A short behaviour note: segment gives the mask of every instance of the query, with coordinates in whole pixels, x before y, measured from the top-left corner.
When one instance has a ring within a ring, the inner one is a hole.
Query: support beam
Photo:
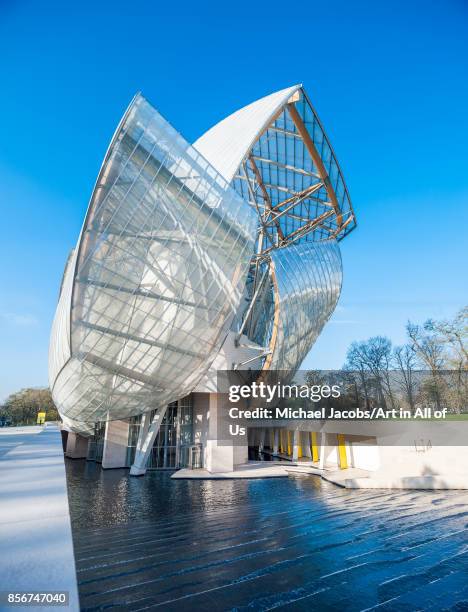
[[[268,371],[272,362],[278,334],[279,327],[280,309],[279,291],[275,268],[273,260],[270,260],[269,266],[270,268],[270,273],[274,290],[274,306],[273,325],[268,354],[264,364],[263,365],[263,372]]]
[[[309,172],[301,168],[296,167],[288,164],[284,164],[274,160],[254,155],[250,156],[255,160],[266,164],[270,164],[280,168],[294,172],[302,175],[311,177],[316,178],[320,178],[318,174],[311,172]]]
[[[344,230],[350,223],[354,221],[354,216],[352,215],[348,217],[348,218],[342,225],[335,230],[331,236],[332,238],[336,238],[336,236]]]
[[[274,454],[278,454],[279,452],[279,438],[280,430],[277,428],[275,428],[274,431],[274,438],[273,449],[272,449]]]
[[[84,320],[79,320],[79,325],[87,329],[116,337],[133,341],[137,343],[141,343],[166,350],[180,353],[194,357],[199,357],[198,354],[185,348],[180,348],[177,346],[168,344],[140,336],[97,324],[90,323]]]
[[[151,413],[145,413],[142,418],[136,449],[135,459],[130,471],[130,475],[137,476],[144,475],[146,471],[147,462],[153,446],[154,441],[159,431],[161,423],[167,410],[167,404],[163,407],[158,408],[152,420],[151,419]]]
[[[336,214],[337,224],[340,228],[342,224],[342,215],[337,198],[322,160],[302,119],[293,102],[286,105],[292,120],[300,135],[317,169],[319,174],[325,185],[327,192]]]
[[[255,176],[256,180],[259,185],[263,195],[265,203],[265,206],[268,211],[272,211],[272,205],[270,197],[267,190],[265,186],[260,172],[252,156],[250,156],[249,161],[251,168]],[[279,222],[274,222],[280,239],[283,240],[284,236],[282,229]]]
[[[180,306],[180,305],[195,308],[204,308],[209,309],[209,307],[197,304],[196,302],[176,299],[159,293],[155,293],[150,290],[146,290],[142,287],[136,288],[127,288],[122,285],[113,284],[109,282],[102,282],[96,279],[80,277],[76,281],[85,285],[89,285],[105,289],[119,293],[124,293],[145,298],[165,301]]]
[[[346,447],[346,443],[344,434],[337,434],[338,453],[339,461],[339,465],[340,469],[344,469],[348,468],[348,464]]]
[[[259,449],[258,447],[259,452],[263,452],[265,445],[266,428],[261,428],[260,432],[259,441]]]
[[[245,177],[238,176],[247,181],[247,185],[250,197],[254,203],[261,225],[261,232],[259,238],[258,248],[261,253],[263,246],[263,237],[265,236],[270,240],[271,245],[275,245],[275,241],[274,237],[270,234],[267,227],[265,223],[265,216],[266,202],[263,203],[263,213],[259,207],[259,203],[257,200],[256,194],[253,189],[248,174],[245,162],[243,162],[242,166],[245,176]]]
[[[320,447],[319,456],[320,454],[319,463],[319,467],[322,471],[324,469],[326,464],[327,444],[327,435],[325,432],[321,432],[320,437]]]
[[[291,243],[297,240],[306,234],[312,231],[320,226],[324,220],[334,215],[334,210],[328,210],[322,214],[318,217],[310,221],[290,234],[286,238],[286,242]],[[274,249],[271,246],[262,253],[262,258],[263,258]]]
[[[294,430],[293,435],[293,442],[292,457],[293,461],[297,462],[302,456],[301,440],[300,431],[296,430]]]
[[[254,305],[263,286],[265,279],[268,275],[268,267],[264,273],[258,285],[252,298],[240,328],[235,337],[235,345],[238,346],[239,344],[239,340],[244,332],[245,326],[249,318],[252,311]]]
[[[314,184],[299,192],[297,192],[292,196],[280,202],[273,207],[273,210],[277,210],[283,206],[288,204],[291,202],[298,203],[321,188],[324,187],[324,183],[321,181]],[[327,202],[323,201],[323,205],[332,205]],[[284,212],[283,210],[279,212]]]
[[[314,462],[318,462],[319,460],[319,448],[317,440],[318,435],[317,432],[311,432],[311,443],[312,461]]]
[[[303,454],[303,456],[309,459],[310,460],[312,460],[312,454],[310,442],[310,435],[308,431],[303,431],[305,432],[301,432],[301,443]]]

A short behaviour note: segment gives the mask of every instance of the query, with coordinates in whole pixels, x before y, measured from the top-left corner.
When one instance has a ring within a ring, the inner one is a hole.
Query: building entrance
[[[193,414],[192,397],[188,396],[178,401],[169,404],[158,433],[154,442],[152,450],[148,458],[147,469],[177,469],[190,466],[193,455]],[[141,421],[141,416],[137,416],[130,419],[129,436],[129,442],[127,452],[127,467],[131,466],[134,460]]]

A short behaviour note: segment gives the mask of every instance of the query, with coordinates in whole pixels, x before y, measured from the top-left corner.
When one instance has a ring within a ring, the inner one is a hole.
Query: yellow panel
[[[319,448],[317,442],[317,433],[312,431],[311,436],[312,456],[312,461],[314,462],[318,462],[319,460]]]
[[[287,454],[290,456],[292,454],[291,443],[291,432],[289,431],[287,431]]]
[[[345,469],[348,467],[347,456],[346,451],[345,438],[344,434],[337,434],[338,442],[339,464],[339,465],[341,469]]]
[[[302,453],[302,437],[301,432],[298,432],[298,442],[299,440],[298,449],[298,459],[302,458],[303,454]]]

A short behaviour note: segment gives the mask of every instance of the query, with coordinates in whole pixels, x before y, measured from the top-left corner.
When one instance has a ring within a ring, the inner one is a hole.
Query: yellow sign
[[[38,412],[37,417],[37,424],[43,424],[45,423],[46,413],[47,412]]]

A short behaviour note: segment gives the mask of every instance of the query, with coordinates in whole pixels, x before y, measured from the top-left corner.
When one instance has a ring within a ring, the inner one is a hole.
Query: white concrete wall
[[[327,467],[334,467],[338,466],[339,461],[337,445],[337,441],[336,434],[331,433],[321,432],[319,436],[320,444],[320,449],[319,453],[320,461],[320,468],[323,469]]]
[[[376,438],[363,437],[359,436],[348,436],[346,439],[346,447],[348,463],[349,467],[353,467],[370,471],[375,471],[379,469],[380,465],[380,452],[378,447]]]
[[[207,422],[207,429],[202,418],[200,422],[205,426],[198,426],[201,442],[205,434],[204,457],[204,466],[210,473],[228,472],[233,471],[235,466],[245,463],[248,459],[247,435],[245,439],[245,444],[240,443],[237,445],[233,444],[231,440],[221,440],[218,436],[217,420],[222,411],[227,410],[228,398],[227,394],[211,393],[209,394],[198,394],[205,396],[199,398],[197,402],[197,413],[203,414],[202,407],[203,401],[208,403],[208,408],[204,413],[208,415]]]
[[[43,427],[11,427],[0,428],[0,489],[2,496],[0,507],[0,590],[15,592],[69,591],[69,606],[48,606],[12,607],[0,606],[2,610],[40,610],[41,612],[63,610],[78,612],[79,608],[76,574],[61,435],[56,425],[47,424]]]
[[[233,452],[234,454],[233,459],[234,467],[248,462],[248,445],[243,445],[241,446],[233,446]]]
[[[66,451],[65,453],[66,457],[75,459],[82,458],[86,458],[88,449],[88,438],[76,433],[70,432],[68,433]]]
[[[464,483],[468,489],[468,421],[405,421],[367,422],[341,422],[335,421],[326,423],[322,429],[345,434],[351,455],[351,465],[376,472],[372,476],[391,487],[396,483],[404,481],[417,483],[418,479],[425,478],[424,484],[430,488],[431,476],[437,480],[438,485],[456,483],[456,488]],[[371,445],[366,445],[356,440],[362,440],[363,436],[376,439],[376,449]]]
[[[129,428],[129,421],[121,420],[107,422],[104,441],[102,464],[102,468],[106,469],[113,468],[121,468],[126,466],[126,459],[128,442]]]

